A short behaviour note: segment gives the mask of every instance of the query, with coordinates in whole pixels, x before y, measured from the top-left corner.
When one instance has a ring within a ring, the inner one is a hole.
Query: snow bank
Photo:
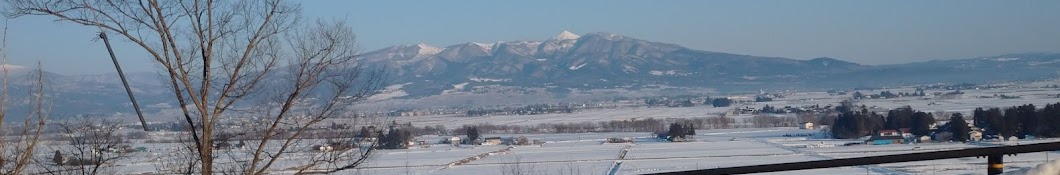
[[[1060,159],[1058,159],[1045,163],[1041,164],[1033,168],[1028,170],[1025,172],[1015,172],[1009,174],[1019,174],[1021,173],[1027,175],[1055,175],[1060,174]]]

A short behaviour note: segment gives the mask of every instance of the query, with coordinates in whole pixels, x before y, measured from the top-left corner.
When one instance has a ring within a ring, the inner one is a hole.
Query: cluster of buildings
[[[438,143],[445,144],[451,144],[458,147],[462,144],[475,145],[539,145],[544,143],[538,140],[530,140],[524,136],[516,137],[487,137],[479,139],[471,140],[457,136],[447,138],[443,139]]]
[[[903,144],[938,142],[948,142],[957,134],[967,134],[970,141],[981,141],[984,139],[982,131],[975,129],[972,130],[967,133],[955,133],[949,132],[946,128],[942,128],[932,134],[918,137],[912,134],[909,128],[902,128],[895,130],[880,130],[873,134],[869,139],[864,142],[864,144],[871,145]]]

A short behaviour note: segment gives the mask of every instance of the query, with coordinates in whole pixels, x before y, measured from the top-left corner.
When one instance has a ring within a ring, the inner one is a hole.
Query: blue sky
[[[1060,52],[1060,1],[657,1],[621,1],[617,0],[569,1],[543,0],[525,1],[370,1],[321,0],[317,1],[301,1],[307,18],[346,19],[357,34],[361,49],[369,51],[392,45],[424,43],[440,47],[467,42],[486,42],[546,39],[566,30],[579,34],[595,32],[609,32],[653,41],[679,44],[694,49],[752,55],[809,59],[819,57],[831,57],[864,64],[890,64],[943,59],[966,58],[1028,52]],[[97,73],[112,73],[113,68],[101,42],[93,39],[98,30],[63,22],[55,22],[50,17],[24,17],[9,20],[9,63],[29,66],[40,60],[48,71],[64,74]],[[125,41],[115,41],[116,48],[124,68],[134,71],[153,71],[156,67],[140,49]]]

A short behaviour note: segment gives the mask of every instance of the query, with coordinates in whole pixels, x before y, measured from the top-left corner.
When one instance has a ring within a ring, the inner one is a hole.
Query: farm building
[[[481,145],[499,145],[503,143],[503,140],[499,137],[487,137],[489,138],[485,138]]]

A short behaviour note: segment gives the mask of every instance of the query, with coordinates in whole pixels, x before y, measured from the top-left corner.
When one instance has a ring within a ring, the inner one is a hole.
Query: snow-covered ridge
[[[432,56],[441,52],[443,49],[436,47],[431,46],[426,44],[420,43],[415,46],[419,48],[416,57],[423,57]]]
[[[528,54],[534,54],[539,50],[547,52],[552,52],[566,49],[570,49],[581,36],[567,31],[563,31],[554,37],[544,41],[525,41],[525,40],[506,42],[500,41],[493,43],[467,42],[469,43],[455,45],[443,48],[433,46],[423,43],[412,45],[402,45],[389,47],[376,52],[380,52],[381,56],[389,58],[399,57],[417,59],[422,59],[434,56],[447,50],[454,48],[462,48],[453,46],[460,46],[460,45],[477,47],[487,53],[492,53],[498,47],[502,45],[517,46],[528,49],[521,49],[518,51]]]
[[[553,39],[560,40],[574,40],[580,38],[580,36],[572,33],[568,31],[565,30],[560,33],[560,34],[553,38]]]
[[[1012,61],[1016,61],[1021,59],[1019,58],[1012,57],[1008,57],[1006,58],[987,58],[987,59],[1000,62]]]
[[[492,51],[493,47],[496,44],[487,44],[475,42],[471,42],[471,44],[476,45],[481,48],[488,53]]]

